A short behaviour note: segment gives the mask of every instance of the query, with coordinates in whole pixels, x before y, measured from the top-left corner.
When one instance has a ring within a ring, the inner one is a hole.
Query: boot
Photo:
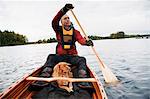
[[[49,83],[47,82],[41,81],[37,81],[33,83],[29,86],[29,90],[32,91],[38,91],[49,85]],[[44,69],[39,77],[43,77],[47,78],[51,76],[52,70],[51,68],[48,67],[44,68]]]
[[[81,88],[93,88],[93,86],[91,82],[81,82],[77,85]],[[86,71],[82,69],[83,70],[79,70],[79,78],[87,78],[87,75]]]

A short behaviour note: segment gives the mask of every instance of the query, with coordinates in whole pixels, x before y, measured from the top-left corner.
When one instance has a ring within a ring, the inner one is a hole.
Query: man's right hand
[[[94,46],[94,42],[93,44],[92,39],[91,41],[90,39],[86,41],[86,45],[89,46]]]
[[[68,4],[65,5],[65,7],[68,11],[69,10],[74,8],[73,5],[68,3]]]

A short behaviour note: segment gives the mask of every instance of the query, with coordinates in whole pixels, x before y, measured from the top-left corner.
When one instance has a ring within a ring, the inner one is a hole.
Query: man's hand
[[[86,41],[86,45],[89,46],[94,46],[94,42],[93,44],[92,39],[91,41],[90,39]]]
[[[73,5],[68,3],[68,4],[65,5],[65,7],[68,11],[69,10],[74,8]]]

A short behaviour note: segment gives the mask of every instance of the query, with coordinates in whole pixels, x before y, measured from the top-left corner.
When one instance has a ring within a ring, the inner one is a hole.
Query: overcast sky
[[[71,3],[73,4],[75,8],[73,10],[80,22],[84,29],[88,35],[94,35],[107,36],[118,31],[123,31],[126,33],[150,33],[150,0],[102,0],[96,1],[92,0],[85,1],[87,0],[72,0],[68,1],[62,0],[37,0],[0,0],[0,30],[4,31],[5,30],[15,31],[16,32],[21,34],[26,35],[29,41],[36,41],[40,39],[46,39],[50,37],[55,37],[55,34],[52,28],[51,23],[51,22],[53,18],[60,9],[67,3]],[[72,13],[68,13],[76,29],[80,29],[79,28],[71,14]]]

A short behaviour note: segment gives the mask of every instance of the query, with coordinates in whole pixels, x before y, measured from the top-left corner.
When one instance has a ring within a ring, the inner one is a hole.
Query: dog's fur
[[[55,64],[55,68],[54,66],[52,77],[61,77],[72,78],[73,76],[72,71],[71,73],[71,68],[68,66],[71,65],[71,64],[64,62],[59,62],[56,66]],[[73,91],[73,87],[72,82],[70,82],[63,80],[58,80],[57,83],[59,87],[64,89],[68,91],[69,92]]]

